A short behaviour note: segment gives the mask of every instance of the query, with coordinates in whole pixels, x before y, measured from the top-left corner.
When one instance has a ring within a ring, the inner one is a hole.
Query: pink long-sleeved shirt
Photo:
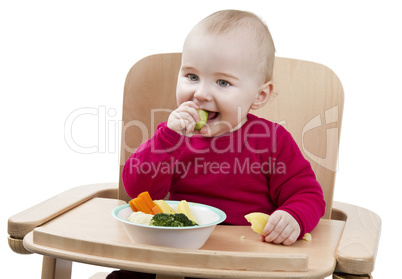
[[[301,230],[300,237],[312,230],[324,214],[325,206],[322,189],[317,181],[309,163],[304,157],[290,134],[281,126],[249,114],[248,120],[240,129],[225,135],[211,138],[199,136],[188,137],[180,135],[168,128],[166,123],[160,124],[152,138],[141,145],[125,164],[122,175],[124,186],[129,196],[134,197],[147,190],[154,199],[162,199],[170,192],[170,199],[201,203],[216,207],[228,214],[225,223],[236,225],[249,225],[244,215],[253,212],[262,212],[270,214],[278,209],[288,211],[299,223]]]

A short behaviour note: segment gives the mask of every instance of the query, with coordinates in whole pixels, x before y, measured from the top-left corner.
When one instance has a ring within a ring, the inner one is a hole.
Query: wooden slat
[[[41,225],[84,202],[94,197],[100,197],[117,198],[117,183],[103,183],[101,184],[93,184],[75,187],[64,192],[19,213],[9,218],[8,223],[8,232],[11,237],[17,239],[21,239],[36,227]]]
[[[67,260],[45,256],[43,257],[42,270],[42,274],[41,279],[71,279],[72,269],[72,262]]]

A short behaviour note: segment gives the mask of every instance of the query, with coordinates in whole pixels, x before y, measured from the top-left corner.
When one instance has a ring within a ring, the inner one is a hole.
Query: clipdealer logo
[[[320,114],[311,119],[303,128],[302,133],[302,138],[301,147],[305,154],[313,161],[319,165],[331,171],[336,172],[338,169],[338,163],[337,156],[338,158],[339,135],[339,125],[335,125],[335,127],[329,128],[325,126],[333,125],[339,122],[339,106],[335,106],[326,110],[324,113],[325,122],[323,122]],[[307,149],[305,145],[305,134],[313,129],[324,126],[326,137],[325,153],[325,157],[320,157],[314,154]]]
[[[142,142],[147,141],[149,132],[146,125],[140,121],[135,120],[125,123],[117,119],[117,110],[113,108],[106,109],[106,106],[99,106],[96,108],[86,107],[77,109],[70,113],[66,119],[64,127],[64,133],[65,141],[69,148],[74,151],[82,154],[105,153],[119,153],[119,145],[121,141],[121,133],[125,139],[125,133],[129,128],[134,126],[140,130],[142,135]],[[337,171],[338,167],[337,158],[338,154],[339,132],[339,125],[337,125],[339,118],[339,107],[335,106],[326,110],[324,113],[325,122],[320,114],[312,118],[302,129],[301,146],[302,151],[314,162],[323,167],[331,171]],[[80,143],[73,134],[73,127],[82,119],[89,117],[97,121],[97,141],[89,145]],[[325,156],[321,157],[315,154],[306,147],[305,136],[309,131],[323,126],[326,134]],[[156,113],[169,113],[173,110],[165,109],[153,109],[151,112],[151,129],[155,130],[156,126],[154,122]],[[137,147],[129,147],[126,143],[122,143],[125,150],[131,153],[136,151]],[[286,121],[282,121],[278,124],[286,123]]]
[[[118,151],[117,147],[120,139],[119,132],[121,128],[122,121],[116,120],[117,111],[112,107],[107,110],[105,106],[100,106],[97,108],[86,107],[77,109],[70,113],[66,119],[64,127],[64,136],[66,144],[68,145],[70,149],[78,153],[84,154],[103,153],[114,153]],[[97,136],[97,142],[93,142],[92,145],[85,145],[79,142],[73,134],[73,128],[80,120],[84,120],[89,117],[92,121],[96,117],[98,135]]]

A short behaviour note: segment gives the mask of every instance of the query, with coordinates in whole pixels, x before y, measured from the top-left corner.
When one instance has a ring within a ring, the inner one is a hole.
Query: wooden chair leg
[[[41,279],[71,279],[72,267],[72,262],[67,260],[54,258],[45,256],[43,257],[42,270],[42,274]]]

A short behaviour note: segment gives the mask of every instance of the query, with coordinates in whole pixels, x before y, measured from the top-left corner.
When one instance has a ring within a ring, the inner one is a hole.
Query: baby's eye
[[[218,79],[217,84],[222,87],[226,87],[232,85],[230,83],[224,80],[219,80]]]
[[[198,80],[198,76],[194,74],[188,74],[187,76],[189,80],[193,81],[197,81]]]

